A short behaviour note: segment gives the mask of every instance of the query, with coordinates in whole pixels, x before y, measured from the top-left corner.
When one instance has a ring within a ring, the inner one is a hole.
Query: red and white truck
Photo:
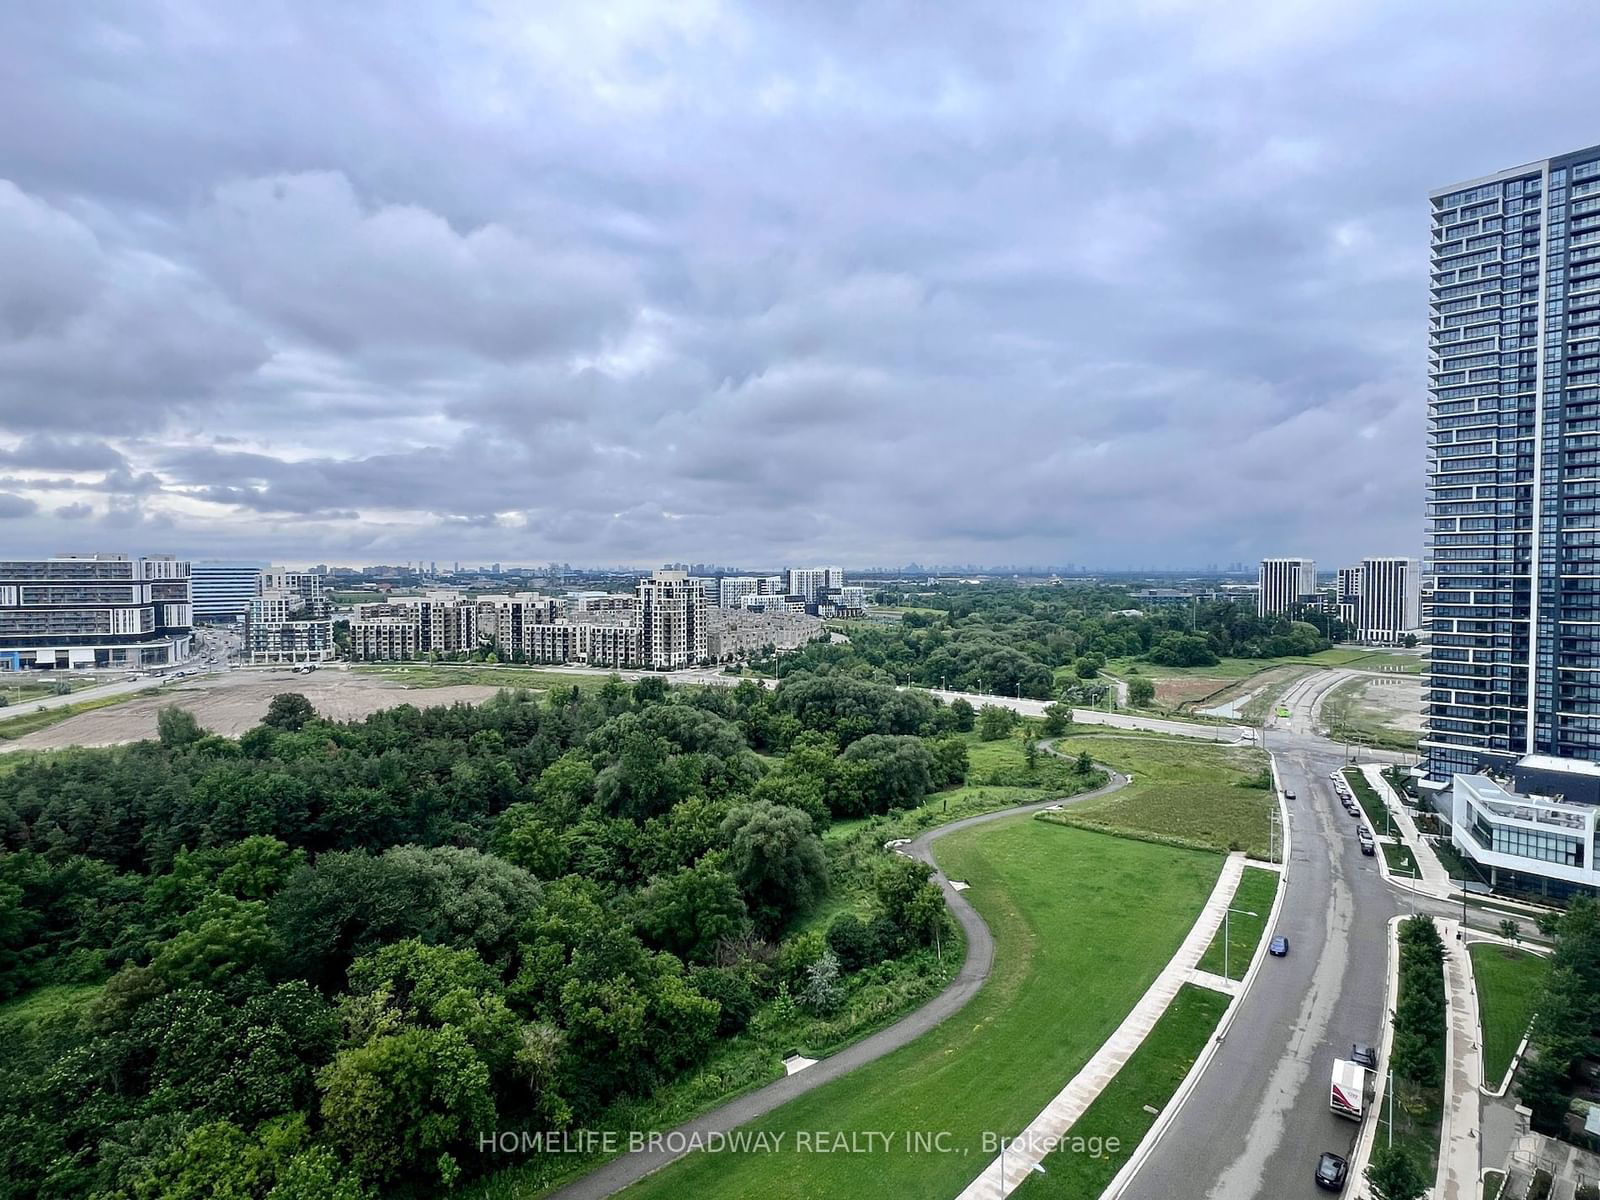
[[[1333,1065],[1330,1093],[1330,1109],[1337,1115],[1358,1121],[1363,1117],[1367,1102],[1369,1072],[1359,1064],[1351,1060],[1335,1058]]]

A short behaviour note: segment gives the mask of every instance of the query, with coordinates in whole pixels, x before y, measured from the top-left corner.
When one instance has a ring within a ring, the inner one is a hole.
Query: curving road
[[[930,865],[951,912],[966,934],[966,954],[959,972],[943,991],[906,1017],[802,1071],[767,1084],[678,1127],[673,1131],[701,1141],[710,1133],[726,1133],[760,1117],[792,1099],[843,1076],[911,1042],[959,1011],[977,993],[992,969],[994,946],[992,936],[979,914],[950,883],[932,857],[932,843],[952,833],[994,821],[1036,812],[1052,805],[1079,803],[1114,792],[1127,784],[1127,777],[1103,765],[1110,780],[1102,787],[1068,798],[1051,798],[965,818],[927,830],[901,851]],[[681,1157],[663,1147],[624,1154],[550,1194],[548,1200],[603,1200]],[[1045,750],[1057,753],[1048,743]]]

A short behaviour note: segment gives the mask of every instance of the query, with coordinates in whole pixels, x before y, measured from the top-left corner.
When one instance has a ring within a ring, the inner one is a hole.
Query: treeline
[[[923,686],[1047,699],[1061,696],[1055,669],[1069,666],[1080,679],[1092,679],[1108,659],[1129,657],[1169,666],[1212,666],[1222,657],[1279,657],[1315,654],[1349,632],[1335,619],[1311,610],[1289,616],[1258,617],[1252,608],[1226,601],[1126,614],[1136,604],[1125,589],[1094,586],[1020,587],[997,585],[940,589],[891,597],[916,607],[893,626],[852,625],[849,644],[813,644],[758,667],[788,671],[864,664]]]
[[[774,694],[753,685],[668,692],[659,679],[548,694],[506,693],[479,707],[393,708],[355,724],[322,721],[300,695],[277,696],[263,724],[236,740],[206,734],[180,709],[162,713],[159,741],[22,762],[5,776],[0,819],[0,998],[21,997],[0,1028],[0,1196],[345,1198],[435,1193],[479,1169],[478,1134],[498,1128],[563,1129],[679,1077],[766,1011],[830,1013],[848,997],[854,973],[938,943],[947,932],[943,901],[921,865],[897,856],[855,854],[831,863],[819,834],[830,819],[915,805],[932,789],[964,780],[971,710],[847,674],[793,676]],[[825,931],[796,932],[824,895],[846,887],[852,910]]]
[[[1600,903],[1591,897],[1573,897],[1564,913],[1540,920],[1541,931],[1554,937],[1554,948],[1529,1035],[1529,1053],[1519,1073],[1519,1096],[1532,1111],[1533,1126],[1546,1133],[1562,1133],[1571,1098],[1578,1086],[1577,1073],[1583,1061],[1600,1053]]]

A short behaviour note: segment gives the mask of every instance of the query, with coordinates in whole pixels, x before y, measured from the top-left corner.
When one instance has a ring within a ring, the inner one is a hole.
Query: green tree
[[[857,815],[861,812],[883,812],[893,808],[910,808],[920,804],[933,785],[935,762],[926,742],[917,737],[871,734],[856,741],[842,754],[842,762],[866,768],[859,778],[865,789],[860,795],[860,809],[839,815]]]
[[[997,705],[984,705],[978,714],[977,729],[980,741],[999,741],[1009,736],[1016,723],[1016,715],[1011,709]]]
[[[318,1078],[322,1094],[320,1111],[328,1137],[365,1180],[382,1186],[404,1179],[446,1181],[456,1168],[455,1155],[470,1148],[478,1131],[493,1129],[496,1109],[489,1087],[489,1070],[459,1029],[448,1027],[437,1029],[410,1028],[374,1037],[364,1045],[342,1051]]]
[[[168,749],[181,749],[200,740],[206,735],[191,712],[174,704],[165,706],[158,713],[157,724],[159,744]]]
[[[1059,737],[1066,733],[1071,726],[1073,718],[1071,705],[1059,702],[1053,702],[1044,708],[1043,719],[1043,731],[1046,736]]]
[[[959,697],[950,702],[949,709],[952,715],[954,729],[959,732],[971,732],[975,724],[975,711],[971,703]]]
[[[1080,679],[1087,680],[1096,678],[1104,665],[1104,658],[1096,653],[1078,657],[1073,664],[1074,674]]]
[[[1129,680],[1128,685],[1128,698],[1130,706],[1142,708],[1148,707],[1153,703],[1155,696],[1155,685],[1149,678],[1137,677]]]
[[[1374,1200],[1420,1200],[1429,1186],[1411,1158],[1401,1147],[1381,1146],[1374,1151],[1365,1175],[1374,1192]]]
[[[656,877],[636,898],[637,927],[649,943],[691,962],[708,962],[722,939],[738,938],[750,924],[738,883],[725,867],[726,854],[713,851],[695,864],[669,875]]]
[[[286,732],[298,732],[309,721],[315,718],[315,711],[307,697],[297,693],[284,693],[273,696],[262,724],[270,728]]]
[[[821,842],[812,831],[810,819],[802,812],[762,801],[736,807],[722,823],[721,834],[729,849],[729,865],[753,917],[765,932],[777,931],[792,915],[810,910],[827,890],[827,865]]]

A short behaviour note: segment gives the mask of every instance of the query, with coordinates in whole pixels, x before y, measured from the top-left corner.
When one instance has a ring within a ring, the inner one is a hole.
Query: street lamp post
[[[1005,1179],[1006,1175],[1005,1166],[1005,1153],[1006,1139],[1003,1135],[1000,1139],[1000,1196],[1004,1198],[1006,1194]],[[1042,1175],[1047,1173],[1043,1164],[1031,1164],[1031,1170]]]
[[[1224,917],[1224,969],[1223,978],[1231,979],[1229,964],[1230,937],[1229,930],[1229,914],[1236,912],[1242,915],[1247,915],[1253,917],[1258,917],[1259,913],[1249,910],[1241,910],[1230,908],[1225,908]]]

